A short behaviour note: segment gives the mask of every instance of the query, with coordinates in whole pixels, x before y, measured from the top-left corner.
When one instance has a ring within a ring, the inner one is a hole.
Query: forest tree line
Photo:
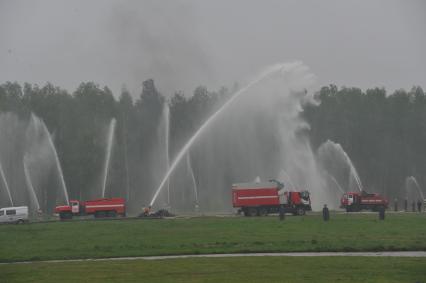
[[[109,87],[102,88],[92,82],[83,83],[72,93],[48,83],[41,87],[26,83],[22,85],[15,82],[6,82],[0,86],[0,112],[13,112],[25,119],[32,113],[43,119],[53,137],[71,198],[85,198],[94,197],[92,188],[99,185],[105,154],[106,132],[112,117],[117,120],[113,161],[109,183],[111,190],[110,194],[114,194],[114,188],[132,188],[143,185],[151,188],[156,185],[152,175],[156,174],[151,167],[152,149],[158,141],[158,126],[163,110],[164,103],[168,103],[170,108],[170,156],[173,157],[183,144],[210,114],[226,101],[233,92],[225,88],[215,91],[210,91],[201,86],[196,88],[190,97],[179,91],[168,99],[157,90],[153,80],[143,82],[142,91],[136,99],[124,88],[116,99]],[[310,125],[309,134],[313,150],[316,150],[320,144],[329,139],[342,145],[355,164],[366,189],[383,193],[391,197],[400,197],[406,176],[415,176],[421,185],[426,184],[426,97],[421,87],[413,87],[410,91],[398,90],[389,95],[384,88],[367,89],[340,87],[330,85],[320,89],[315,95],[319,103],[315,105],[305,105],[302,115]],[[135,191],[143,198],[149,199],[152,193],[142,188]]]
[[[109,195],[115,195],[119,192],[130,191],[138,195],[126,196],[132,199],[144,199],[149,200],[152,196],[152,189],[158,185],[158,168],[151,165],[156,152],[164,149],[158,149],[158,129],[165,102],[170,106],[170,155],[177,151],[186,139],[200,126],[202,121],[229,96],[229,91],[225,88],[212,92],[201,86],[196,88],[191,97],[187,97],[181,92],[176,93],[166,102],[166,98],[156,88],[153,80],[145,80],[140,95],[135,99],[124,87],[117,100],[109,88],[102,88],[92,82],[81,83],[77,89],[72,93],[48,83],[42,87],[26,83],[22,86],[15,82],[6,82],[0,86],[0,113],[14,113],[24,120],[28,119],[32,112],[43,120],[52,136],[61,164],[70,198],[74,199],[99,197],[99,189],[104,164],[108,126],[114,117],[116,121],[114,151],[108,179]]]

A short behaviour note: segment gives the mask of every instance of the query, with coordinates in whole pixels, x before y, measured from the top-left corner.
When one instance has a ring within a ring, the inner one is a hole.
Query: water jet
[[[116,120],[117,119],[113,118],[110,123],[108,133],[107,147],[106,150],[103,176],[102,191],[102,198],[105,198],[106,184],[107,184],[108,172],[110,164],[111,154],[114,141],[115,128],[116,124]]]
[[[49,146],[53,154],[55,161],[56,168],[59,176],[59,178],[64,196],[66,204],[69,204],[69,199],[67,190],[63,174],[62,169],[57,152],[55,147],[51,136],[44,122],[38,118],[33,114],[31,114],[31,118],[33,122],[36,129],[41,129],[45,134],[46,135]]]
[[[237,92],[229,98],[229,100],[225,103],[205,121],[182,148],[178,153],[167,171],[155,193],[150,203],[150,207],[154,204],[160,192],[174,170],[193,144],[206,129],[219,117],[221,113],[229,107],[239,97],[252,87],[275,73],[279,71],[284,71],[285,64],[279,64],[273,66],[266,71]]]
[[[23,163],[24,173],[28,191],[30,195],[30,199],[32,199],[34,205],[37,212],[41,211],[40,210],[40,206],[38,198],[35,191],[32,183],[31,178],[27,165],[27,158],[28,157],[24,156]]]
[[[196,210],[199,208],[198,193],[197,185],[196,182],[193,170],[191,163],[189,152],[188,151],[186,159],[187,163],[187,169],[189,174],[191,178],[192,183],[194,191],[195,206]]]
[[[2,180],[3,184],[8,195],[9,201],[12,207],[13,206],[14,206],[10,190],[5,174],[2,165],[1,161],[0,164],[0,173]]]

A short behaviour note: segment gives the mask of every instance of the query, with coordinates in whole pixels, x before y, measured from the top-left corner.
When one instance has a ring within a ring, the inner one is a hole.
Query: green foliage
[[[21,100],[23,95],[22,88],[17,82],[11,83],[13,82],[7,82],[1,85],[0,86],[0,111],[14,111],[18,113],[22,111],[23,107],[22,102]]]
[[[53,137],[63,169],[70,197],[80,199],[99,197],[104,159],[108,126],[113,117],[117,120],[114,150],[107,191],[109,196],[124,196],[132,202],[137,199],[151,199],[152,190],[158,185],[158,177],[154,179],[156,169],[151,162],[158,157],[152,149],[158,145],[158,127],[164,104],[168,102],[170,109],[170,154],[171,158],[210,115],[232,95],[225,87],[214,93],[201,86],[195,89],[191,97],[177,92],[168,100],[156,89],[153,79],[144,81],[141,94],[135,100],[125,88],[117,100],[109,89],[90,82],[81,83],[72,94],[49,83],[43,86],[6,82],[0,86],[0,112],[13,112],[26,117],[32,112],[43,119]],[[322,88],[316,95],[319,105],[305,105],[303,115],[310,125],[310,138],[314,149],[328,139],[339,142],[353,160],[368,190],[384,193],[390,197],[401,197],[404,179],[408,176],[414,175],[421,185],[426,183],[426,163],[423,157],[426,153],[426,101],[425,94],[421,87],[415,86],[410,91],[398,90],[389,96],[382,87],[365,90],[330,85]],[[259,136],[264,136],[265,152],[276,150],[276,140],[267,138],[270,134],[265,127],[259,127]],[[195,170],[203,164],[202,151],[195,149],[190,152]],[[132,203],[138,209],[144,204]],[[198,174],[209,174],[200,169]]]

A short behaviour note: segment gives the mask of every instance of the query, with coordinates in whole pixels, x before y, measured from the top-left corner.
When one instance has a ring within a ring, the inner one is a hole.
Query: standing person
[[[398,211],[398,200],[399,199],[395,198],[394,203],[394,211]]]
[[[284,205],[280,205],[279,210],[279,217],[280,221],[284,220],[285,218],[285,214]]]
[[[415,212],[416,210],[416,204],[414,200],[412,202],[412,212]]]
[[[380,220],[384,220],[385,218],[385,209],[382,205],[379,209],[379,218]]]
[[[329,221],[329,210],[326,204],[324,204],[324,207],[322,213],[323,211],[323,220],[325,221]]]
[[[422,203],[420,199],[418,199],[417,206],[419,214],[421,211]]]

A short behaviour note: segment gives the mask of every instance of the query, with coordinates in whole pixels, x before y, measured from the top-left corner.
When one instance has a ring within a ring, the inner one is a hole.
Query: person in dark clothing
[[[416,210],[416,204],[414,200],[412,202],[412,212],[415,212]]]
[[[285,213],[284,206],[282,205],[280,205],[279,210],[279,218],[281,221],[285,219]]]
[[[385,208],[382,206],[380,206],[379,211],[379,218],[380,220],[384,220],[385,218]]]
[[[322,213],[323,211],[323,220],[325,221],[329,221],[329,210],[326,204],[324,204],[324,207]]]
[[[395,198],[394,203],[394,211],[398,211],[398,200],[399,199]]]
[[[419,199],[417,203],[418,212],[421,212],[422,203],[420,199]]]

